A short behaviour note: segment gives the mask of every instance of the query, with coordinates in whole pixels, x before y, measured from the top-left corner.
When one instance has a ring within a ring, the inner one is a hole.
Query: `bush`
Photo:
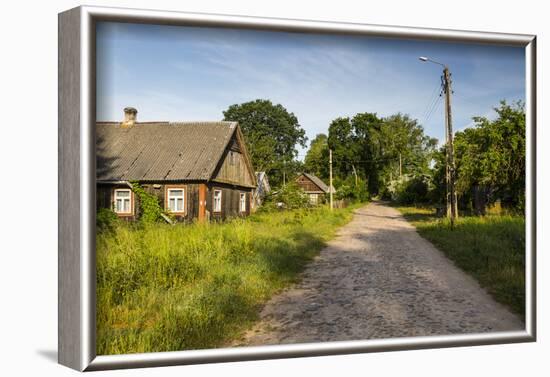
[[[402,204],[412,204],[425,203],[429,201],[429,186],[428,179],[423,176],[418,176],[416,177],[404,177],[400,180],[392,182],[388,190],[392,199]]]
[[[306,208],[311,206],[307,195],[296,183],[289,183],[279,190],[271,192],[265,199],[264,203],[261,208],[264,210],[272,210],[278,208],[291,209]]]
[[[335,195],[334,195],[336,200],[349,200],[353,202],[367,202],[370,198],[366,183],[361,179],[358,179],[357,184],[355,182],[355,178],[351,176],[340,183],[337,187]]]
[[[162,221],[163,220],[162,215],[164,212],[159,202],[158,198],[154,195],[147,192],[136,182],[132,182],[132,189],[139,199],[140,208],[139,219],[142,224],[150,224]]]
[[[118,217],[111,209],[105,208],[99,208],[97,212],[96,219],[96,225],[97,231],[102,232],[112,232],[117,225],[119,221]]]

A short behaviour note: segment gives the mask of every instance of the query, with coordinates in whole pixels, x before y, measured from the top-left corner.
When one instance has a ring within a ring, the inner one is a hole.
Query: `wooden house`
[[[120,217],[135,221],[140,212],[140,203],[132,188],[132,183],[137,182],[147,192],[156,196],[164,210],[180,221],[215,219],[250,215],[252,191],[256,186],[256,178],[239,125],[235,122],[218,121],[212,122],[137,122],[137,110],[126,107],[124,122],[97,122],[96,129],[97,177],[97,207],[112,208]]]
[[[329,187],[319,178],[312,174],[305,173],[301,173],[296,179],[297,184],[308,196],[311,204],[315,205],[323,203],[325,200],[326,194],[330,193]],[[332,186],[333,194],[335,190]]]

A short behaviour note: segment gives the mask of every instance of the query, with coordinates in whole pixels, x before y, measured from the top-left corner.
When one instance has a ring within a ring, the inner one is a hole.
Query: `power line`
[[[431,96],[430,94],[428,105],[422,114],[423,119],[424,117],[425,119],[429,111],[433,106],[436,101],[437,101],[438,97],[438,88],[441,94],[441,84],[439,83],[438,85],[434,87],[434,91],[433,89]],[[439,96],[441,95],[440,93]]]
[[[429,113],[424,122],[424,124],[427,124],[429,120],[430,120],[433,114],[435,113],[442,101],[442,97],[438,97],[438,99],[432,108],[432,111]]]

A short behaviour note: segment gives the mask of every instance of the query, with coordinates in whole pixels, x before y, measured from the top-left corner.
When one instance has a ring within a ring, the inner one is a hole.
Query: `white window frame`
[[[222,196],[223,198],[222,190],[220,189],[215,189],[213,192],[212,209],[214,213],[221,213],[222,207]],[[216,193],[219,192],[219,203],[217,203],[216,197]]]
[[[309,196],[309,200],[310,204],[314,205],[318,205],[319,195],[320,194],[310,193]]]
[[[171,213],[178,214],[186,213],[186,187],[167,187],[166,192],[165,206],[167,211]],[[174,198],[176,209],[177,207],[177,201],[180,200],[182,201],[182,209],[177,211],[171,209],[170,206],[170,200]],[[172,190],[173,191],[181,191],[183,195],[179,196],[175,196],[171,195]]]
[[[121,215],[132,215],[133,213],[133,206],[134,208],[133,199],[133,193],[131,189],[127,188],[122,188],[118,189],[114,189],[113,196],[113,209],[116,214]],[[128,212],[124,211],[118,211],[117,204],[117,200],[122,200],[122,208],[124,208],[124,201],[128,201],[129,206],[129,210]],[[121,192],[128,192],[130,196],[126,197],[118,197],[118,193],[120,193]]]
[[[246,212],[246,193],[242,193],[241,191],[239,198],[239,212],[244,213],[242,212]]]

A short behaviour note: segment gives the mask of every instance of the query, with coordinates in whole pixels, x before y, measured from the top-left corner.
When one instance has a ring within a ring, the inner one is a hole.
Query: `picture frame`
[[[296,20],[114,8],[81,6],[59,14],[59,194],[58,314],[59,318],[58,355],[60,364],[82,371],[268,359],[464,346],[528,342],[536,341],[536,105],[536,35],[527,35],[448,30]],[[145,354],[105,355],[97,356],[95,350],[96,311],[95,288],[95,142],[94,128],[96,111],[95,94],[95,25],[102,21],[191,26],[225,27],[261,30],[372,36],[379,37],[520,46],[525,49],[526,67],[526,191],[526,304],[525,327],[524,331],[510,332],[335,342],[166,352]]]

